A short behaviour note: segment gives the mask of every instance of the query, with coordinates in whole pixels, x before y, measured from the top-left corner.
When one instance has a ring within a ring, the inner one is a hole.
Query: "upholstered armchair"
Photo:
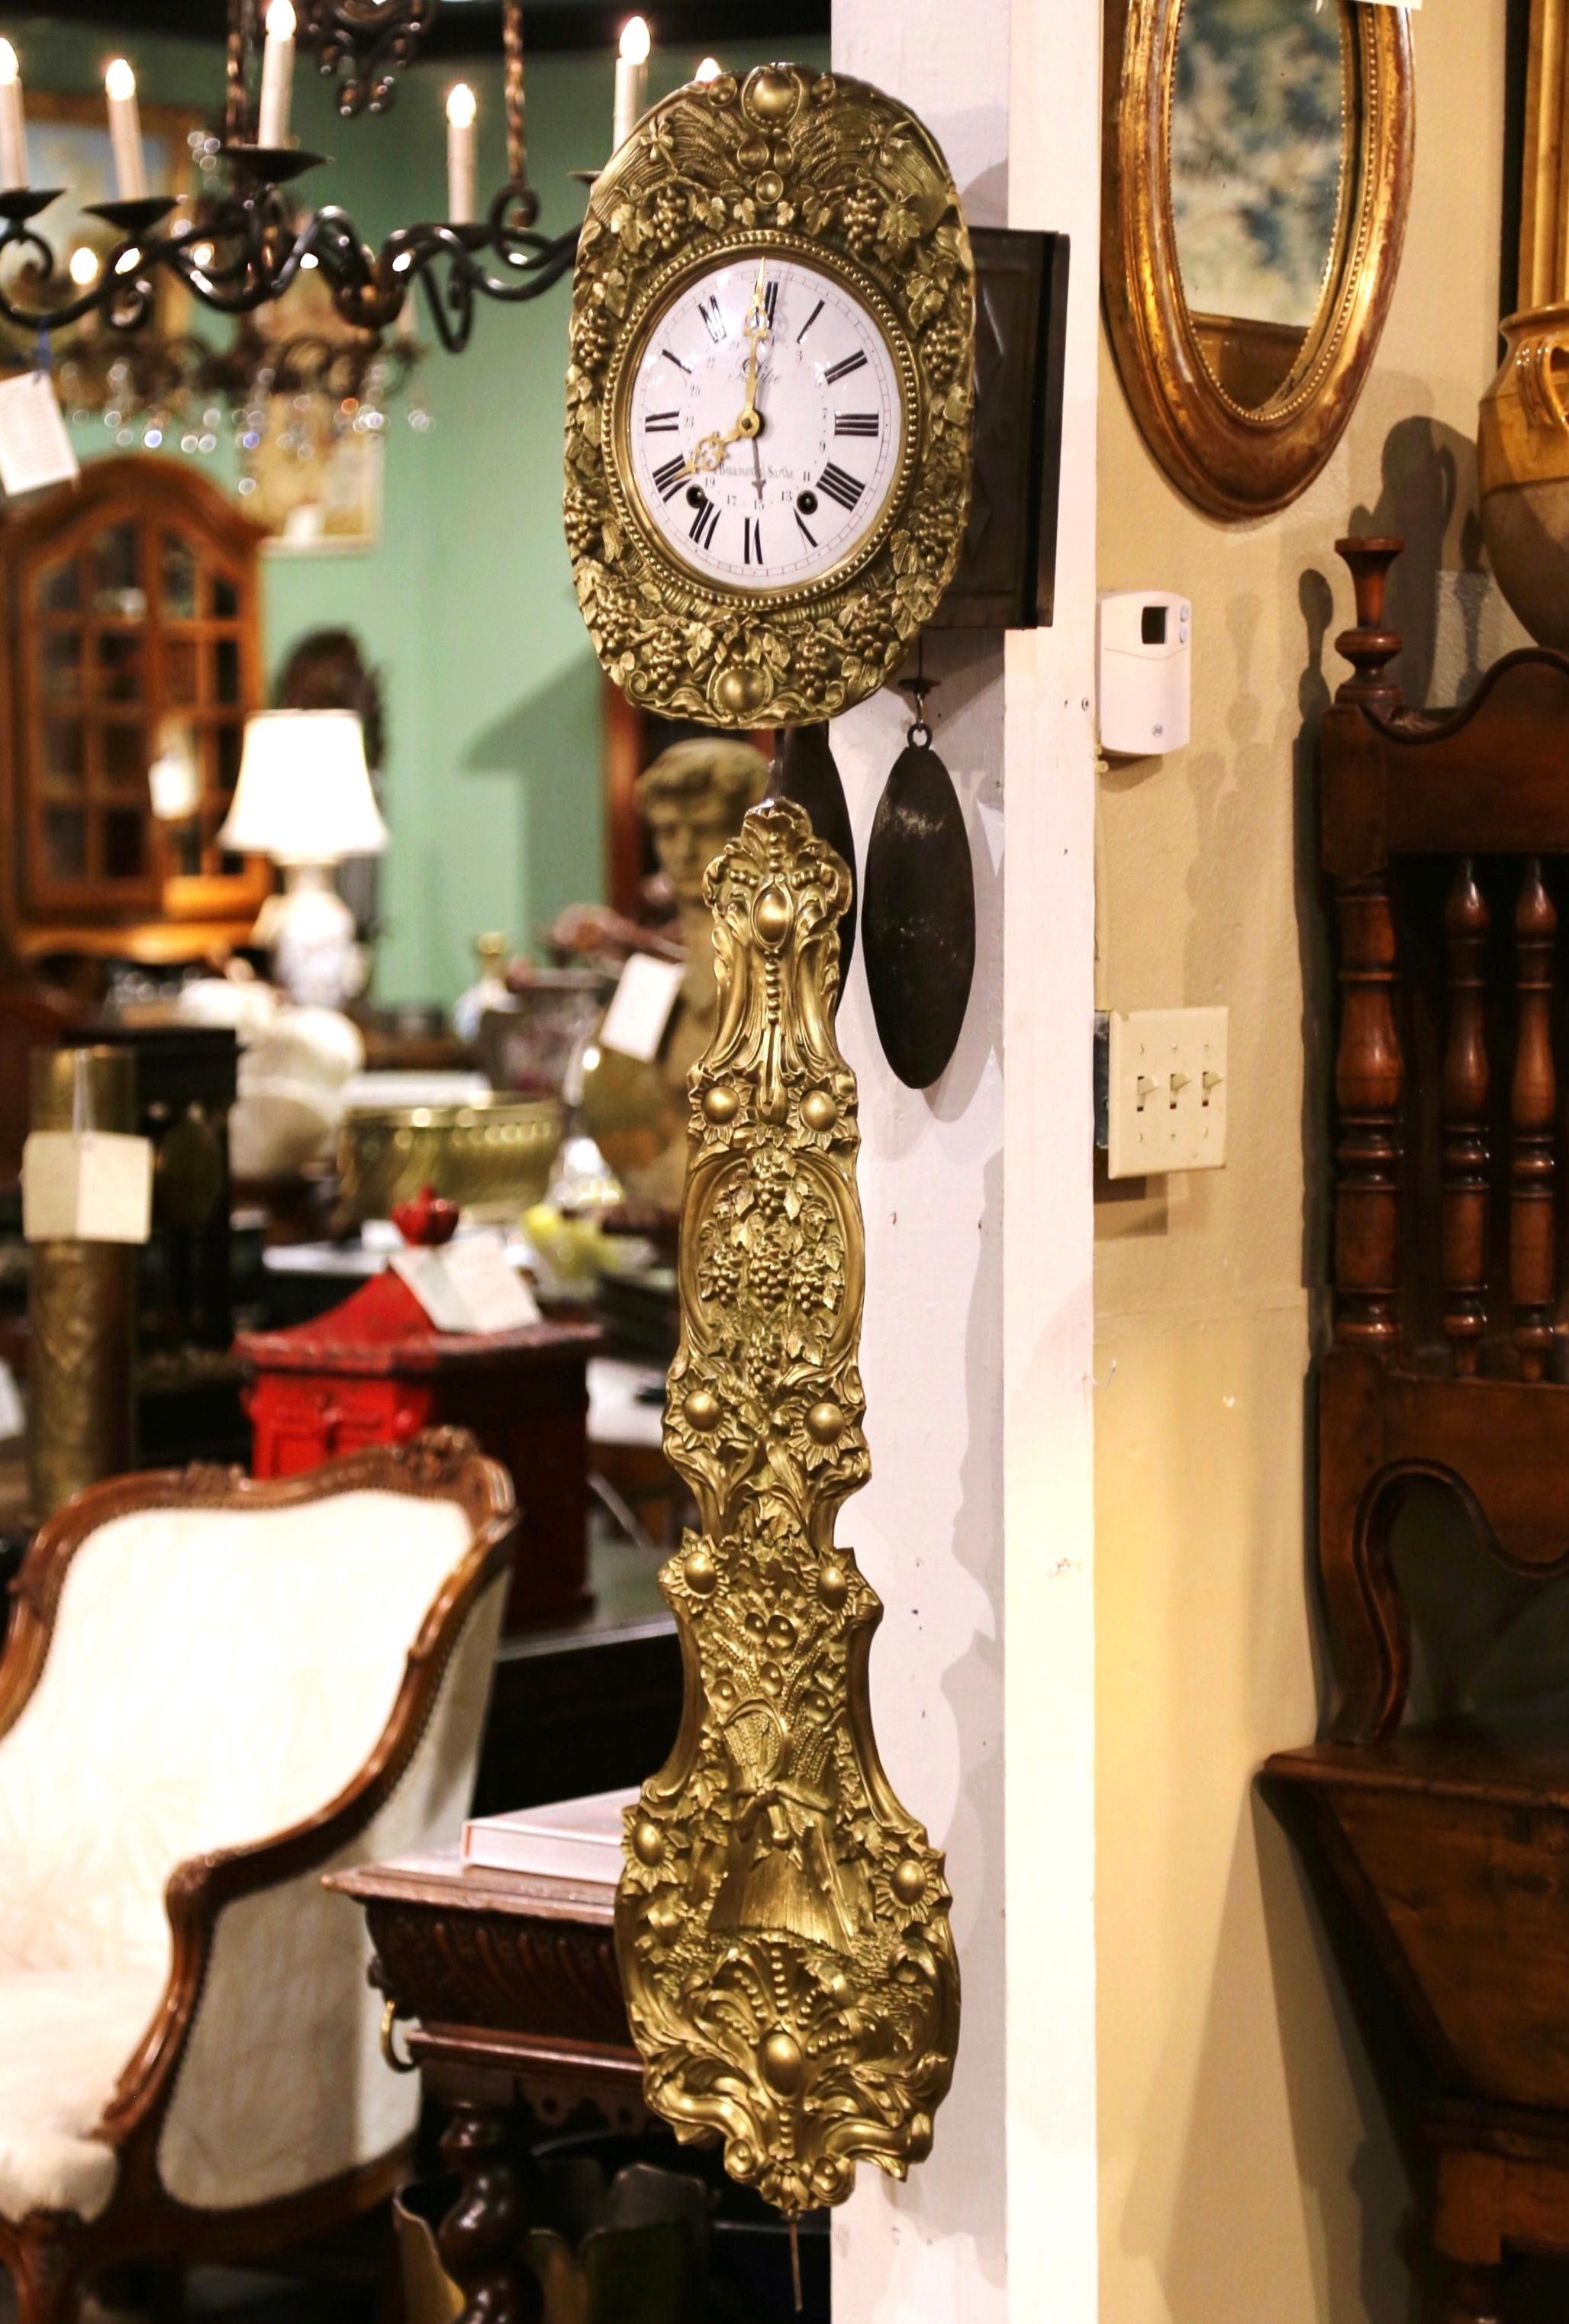
[[[453,1835],[467,1808],[510,1557],[515,1508],[506,1475],[457,1433],[440,1433],[266,1485],[215,1469],[124,1477],[83,1493],[40,1532],[23,1570],[0,1674],[0,2255],[17,2284],[23,2324],[58,2324],[75,2317],[83,2290],[110,2266],[258,2255],[316,2235],[380,2202],[397,2183],[415,2124],[416,2087],[384,2071],[361,1914],[320,1886],[325,1872]]]

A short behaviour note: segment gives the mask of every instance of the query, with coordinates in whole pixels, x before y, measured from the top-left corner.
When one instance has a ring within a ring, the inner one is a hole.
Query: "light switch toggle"
[[[1223,1167],[1226,1143],[1228,1011],[1223,1008],[1111,1014],[1107,1025],[1107,1166],[1110,1178],[1130,1178]]]

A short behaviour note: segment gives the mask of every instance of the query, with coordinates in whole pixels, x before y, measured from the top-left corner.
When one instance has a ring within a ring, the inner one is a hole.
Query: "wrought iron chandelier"
[[[146,189],[134,78],[123,60],[111,66],[105,84],[119,195],[90,208],[118,238],[89,282],[60,281],[64,271],[38,221],[63,189],[30,187],[18,61],[8,42],[0,45],[0,270],[9,253],[23,256],[32,304],[17,295],[16,275],[0,272],[0,316],[14,328],[42,336],[94,316],[116,334],[134,334],[153,318],[160,278],[177,280],[207,309],[238,319],[284,296],[304,270],[318,269],[341,321],[378,335],[397,321],[419,285],[432,329],[443,346],[455,353],[467,345],[480,299],[514,305],[544,293],[572,267],[579,228],[551,237],[538,230],[539,199],[528,180],[521,0],[504,0],[503,24],[507,175],[482,217],[475,217],[473,94],[460,84],[448,97],[448,208],[456,216],[398,227],[377,250],[364,242],[343,208],[297,208],[289,189],[323,158],[287,143],[290,79],[296,46],[314,51],[323,71],[337,78],[339,113],[384,113],[392,103],[397,71],[412,60],[437,12],[438,0],[271,0],[263,41],[257,0],[230,0],[226,102],[218,159],[231,180],[227,189],[182,198]],[[252,101],[260,50],[260,102]]]

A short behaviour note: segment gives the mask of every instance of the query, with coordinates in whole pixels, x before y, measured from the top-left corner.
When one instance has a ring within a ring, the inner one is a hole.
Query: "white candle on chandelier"
[[[125,200],[143,198],[147,189],[135,76],[128,60],[118,57],[108,65],[105,80],[109,130],[118,198]]]
[[[615,73],[613,152],[618,150],[631,134],[647,102],[648,62],[652,41],[646,21],[640,15],[630,18],[622,30]]]
[[[476,100],[472,88],[460,81],[450,89],[447,101],[448,144],[448,223],[470,224],[475,220],[476,186]]]
[[[16,52],[10,41],[0,37],[0,189],[14,190],[25,188],[29,182],[25,126],[19,65]]]
[[[288,139],[297,15],[291,0],[272,0],[265,15],[265,37],[257,127],[257,146],[273,151],[284,146]]]

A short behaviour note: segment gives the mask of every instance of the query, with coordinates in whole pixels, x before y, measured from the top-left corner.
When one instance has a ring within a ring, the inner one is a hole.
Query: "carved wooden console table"
[[[1398,542],[1343,543],[1357,581],[1359,626],[1340,641],[1356,670],[1323,721],[1323,850],[1338,924],[1341,1010],[1336,1072],[1334,1336],[1318,1366],[1318,1559],[1343,1690],[1330,1739],[1269,1760],[1270,1790],[1305,1810],[1308,1835],[1366,1934],[1429,2070],[1422,2116],[1435,2162],[1433,2227],[1443,2324],[1492,2324],[1504,2314],[1510,2251],[1569,2255],[1569,1692],[1502,1706],[1462,1682],[1452,1717],[1410,1724],[1413,1641],[1391,1536],[1398,1509],[1416,1482],[1448,1489],[1467,1516],[1479,1552],[1533,1587],[1569,1572],[1569,1385],[1565,1385],[1563,1250],[1555,1185],[1563,1130],[1560,914],[1569,908],[1569,659],[1539,650],[1513,655],[1489,671],[1468,706],[1445,717],[1408,712],[1385,673],[1400,643],[1381,620],[1385,577]]]
[[[586,2100],[617,2129],[642,2127],[641,2065],[632,2045],[613,1947],[614,1887],[461,1868],[455,1850],[417,1856],[333,1877],[330,1883],[365,1908],[376,1956],[373,1975],[388,2001],[385,2048],[402,2039],[429,2093],[450,2111],[441,2150],[461,2189],[438,2233],[443,2264],[466,2297],[465,2324],[531,2324],[540,2313],[540,2290],[518,2254],[528,2219],[526,2159],[515,2144],[512,2116],[520,2098],[543,2123],[559,2122]],[[404,2034],[393,2028],[393,2014],[417,2021]]]

